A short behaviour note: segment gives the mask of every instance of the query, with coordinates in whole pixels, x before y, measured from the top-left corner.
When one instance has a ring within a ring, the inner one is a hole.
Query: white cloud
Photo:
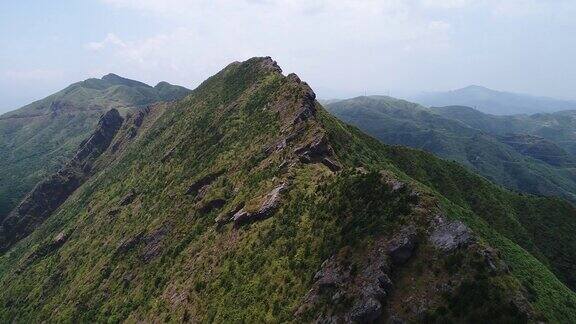
[[[56,80],[62,78],[64,75],[63,71],[51,69],[13,69],[2,72],[3,77],[7,79],[12,81],[29,82],[48,82]]]
[[[432,8],[436,7],[446,9],[461,8],[471,4],[473,2],[470,0],[421,0],[421,4],[425,7]]]
[[[118,36],[113,33],[109,33],[102,41],[98,42],[91,42],[85,45],[86,49],[94,51],[98,51],[103,49],[109,46],[120,47],[126,47],[126,45]]]
[[[511,20],[541,19],[535,13],[566,7],[572,0],[539,1],[535,0],[277,0],[100,0],[114,9],[119,14],[135,12],[160,25],[159,32],[129,37],[120,30],[109,30],[110,34],[85,46],[97,58],[92,61],[99,65],[95,68],[123,73],[149,82],[165,79],[188,86],[194,86],[230,62],[256,56],[270,55],[277,60],[286,72],[296,72],[316,88],[357,90],[361,89],[414,88],[436,86],[439,78],[446,84],[454,84],[456,78],[474,79],[470,71],[478,70],[478,75],[487,75],[491,70],[486,68],[480,69],[473,63],[493,52],[485,50],[492,39],[498,47],[501,39],[508,37],[505,31],[493,28],[505,20],[510,20],[509,26],[520,26]],[[478,34],[478,26],[485,26],[492,34]],[[564,16],[571,16],[565,9]]]
[[[329,70],[340,75],[349,69],[370,71],[375,66],[393,69],[403,62],[406,52],[427,52],[432,55],[450,48],[450,26],[448,22],[423,16],[415,8],[415,2],[402,0],[341,0],[337,1],[319,0],[224,0],[202,1],[168,0],[101,0],[119,10],[134,10],[170,23],[173,27],[170,31],[135,39],[128,39],[110,32],[102,41],[93,42],[84,46],[98,55],[116,58],[107,60],[107,69],[138,76],[145,80],[156,78],[167,79],[192,87],[230,62],[256,56],[269,55],[276,59],[287,72],[295,71],[308,81],[324,79],[330,75]],[[340,80],[328,81],[322,84],[327,87],[335,86]],[[343,62],[353,57],[355,61],[344,67]]]

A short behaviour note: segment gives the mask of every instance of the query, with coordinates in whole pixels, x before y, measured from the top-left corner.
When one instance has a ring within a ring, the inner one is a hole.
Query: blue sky
[[[570,0],[333,0],[201,0],[103,0],[63,1],[59,0],[17,1],[5,0],[0,6],[0,111],[11,110],[61,89],[72,82],[112,72],[152,84],[163,80],[192,88],[230,62],[256,56],[271,55],[286,72],[295,72],[311,84],[319,96],[324,98],[343,97],[367,93],[401,96],[410,92],[454,89],[474,84],[500,89],[576,100],[576,1]]]

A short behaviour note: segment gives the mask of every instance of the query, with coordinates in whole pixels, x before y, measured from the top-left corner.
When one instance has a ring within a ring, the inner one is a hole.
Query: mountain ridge
[[[475,85],[471,85],[466,87],[454,90],[443,92],[433,92],[416,95],[409,98],[411,100],[430,107],[437,106],[469,106],[485,113],[497,115],[529,114],[540,113],[548,113],[566,110],[571,110],[576,109],[576,101],[570,100],[563,100],[546,97],[494,90],[486,87]]]
[[[109,74],[99,79],[92,78],[75,83],[52,95],[0,116],[0,153],[4,158],[0,160],[0,220],[12,210],[29,190],[41,179],[62,167],[73,154],[77,146],[94,130],[100,116],[111,108],[118,109],[122,116],[134,109],[139,109],[159,101],[171,101],[184,97],[189,93],[189,89],[164,83],[155,88],[140,82],[127,79],[113,74]]]
[[[576,163],[576,158],[566,147],[557,142],[543,136],[535,137],[539,132],[534,132],[532,138],[522,134],[520,127],[511,128],[506,117],[487,115],[471,108],[458,106],[430,109],[407,101],[382,97],[358,97],[326,105],[327,109],[346,122],[351,123],[388,144],[403,145],[424,150],[435,154],[443,158],[457,161],[493,181],[513,190],[549,196],[557,196],[576,201],[576,178],[573,170]],[[493,132],[493,127],[498,127],[502,132]],[[509,132],[519,131],[514,135]],[[517,120],[520,125],[522,120]]]
[[[561,274],[548,242],[532,241],[531,236],[540,229],[540,239],[555,233],[551,228],[533,229],[529,217],[539,219],[552,209],[549,225],[575,213],[572,207],[557,200],[517,195],[498,188],[453,163],[442,161],[424,152],[386,146],[331,116],[316,100],[312,89],[293,74],[284,76],[275,61],[266,56],[228,65],[178,102],[152,107],[142,118],[142,127],[134,131],[126,122],[96,163],[104,167],[69,197],[42,225],[0,257],[0,305],[0,319],[10,321],[269,321],[348,321],[397,320],[438,322],[495,319],[503,322],[576,319],[576,296],[550,272]],[[473,192],[467,186],[484,188]]]

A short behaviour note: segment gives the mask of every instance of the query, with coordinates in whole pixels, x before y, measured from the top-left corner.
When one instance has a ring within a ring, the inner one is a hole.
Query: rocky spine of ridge
[[[410,195],[410,219],[393,232],[380,234],[374,242],[363,251],[352,252],[346,249],[337,252],[325,260],[313,277],[311,287],[294,313],[295,318],[304,322],[323,323],[398,323],[433,322],[436,315],[430,312],[445,300],[454,303],[469,291],[462,290],[484,286],[492,278],[510,276],[510,270],[497,251],[479,241],[474,233],[462,222],[448,219],[435,199],[422,192],[414,190],[411,186],[394,178],[388,172],[381,172],[381,182],[397,195]],[[538,316],[530,304],[526,292],[521,291],[504,298],[501,311],[516,315],[527,321],[534,321]],[[480,308],[485,305],[469,305]]]
[[[4,252],[19,240],[27,236],[58,208],[67,198],[89,178],[92,173],[92,166],[95,161],[108,147],[123,123],[123,119],[116,109],[112,109],[101,116],[96,129],[90,137],[83,141],[75,155],[70,162],[56,173],[39,183],[9,215],[5,218],[0,226],[0,252]]]

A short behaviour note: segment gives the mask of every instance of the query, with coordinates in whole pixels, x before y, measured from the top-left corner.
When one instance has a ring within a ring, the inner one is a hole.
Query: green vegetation
[[[518,121],[517,126],[511,128],[507,121],[516,117],[494,116],[483,114],[470,108],[438,108],[430,109],[405,101],[383,96],[361,97],[340,101],[327,105],[328,110],[344,121],[350,123],[387,144],[402,145],[425,150],[445,159],[457,161],[487,178],[512,190],[547,196],[559,196],[576,203],[576,158],[557,145],[540,137],[524,135],[504,135],[504,132],[526,132],[520,126],[530,124]],[[530,117],[518,116],[522,120]],[[492,120],[501,121],[500,125]]]
[[[101,114],[114,107],[124,112],[130,109],[160,101],[171,101],[184,97],[190,90],[163,82],[154,87],[135,81],[126,79],[111,74],[99,79],[90,79],[76,83],[57,93],[19,109],[0,116],[0,189],[0,220],[4,218],[34,186],[37,182],[57,170],[70,159],[79,145],[93,130]]]
[[[560,251],[574,263],[574,239],[567,233],[574,230],[574,208],[559,200],[518,195],[495,186],[454,163],[447,162],[420,151],[384,145],[337,120],[311,99],[308,87],[293,77],[283,77],[270,58],[255,58],[242,63],[234,63],[206,81],[183,100],[151,112],[152,118],[121,153],[108,151],[96,163],[105,167],[82,186],[41,226],[0,258],[0,322],[154,322],[278,322],[295,321],[294,315],[314,281],[314,275],[326,259],[337,254],[348,255],[353,275],[364,269],[354,265],[367,260],[364,254],[382,239],[392,237],[403,225],[412,224],[426,229],[434,214],[440,211],[450,218],[463,220],[478,236],[477,250],[489,245],[499,250],[512,272],[487,276],[482,270],[485,266],[470,252],[444,260],[424,239],[419,249],[420,271],[457,274],[465,284],[456,287],[453,294],[431,296],[437,304],[429,310],[431,318],[463,321],[472,307],[479,319],[497,313],[502,320],[526,320],[525,313],[509,303],[530,294],[530,305],[540,317],[551,322],[576,322],[576,295],[552,273],[566,283],[571,280],[554,251]],[[255,211],[265,196],[283,182],[288,185],[273,216],[236,227],[231,223],[216,225],[215,221],[243,207]],[[324,135],[343,170],[334,173],[322,163],[307,163],[294,152]],[[395,190],[382,180],[385,174],[406,182],[409,186]],[[415,285],[399,285],[390,297],[422,288],[426,282]],[[203,178],[212,181],[189,195],[188,189]],[[206,209],[207,204],[217,198],[226,201],[221,208]],[[403,275],[412,275],[411,264]],[[349,306],[346,300],[338,307]]]
[[[528,134],[543,138],[562,148],[572,155],[576,155],[576,134],[572,131],[576,126],[576,110],[569,110],[550,113],[541,113],[529,115],[496,116],[482,113],[469,107],[455,106],[432,108],[434,112],[451,119],[457,120],[469,126],[483,131],[502,136],[512,133],[519,134]]]

